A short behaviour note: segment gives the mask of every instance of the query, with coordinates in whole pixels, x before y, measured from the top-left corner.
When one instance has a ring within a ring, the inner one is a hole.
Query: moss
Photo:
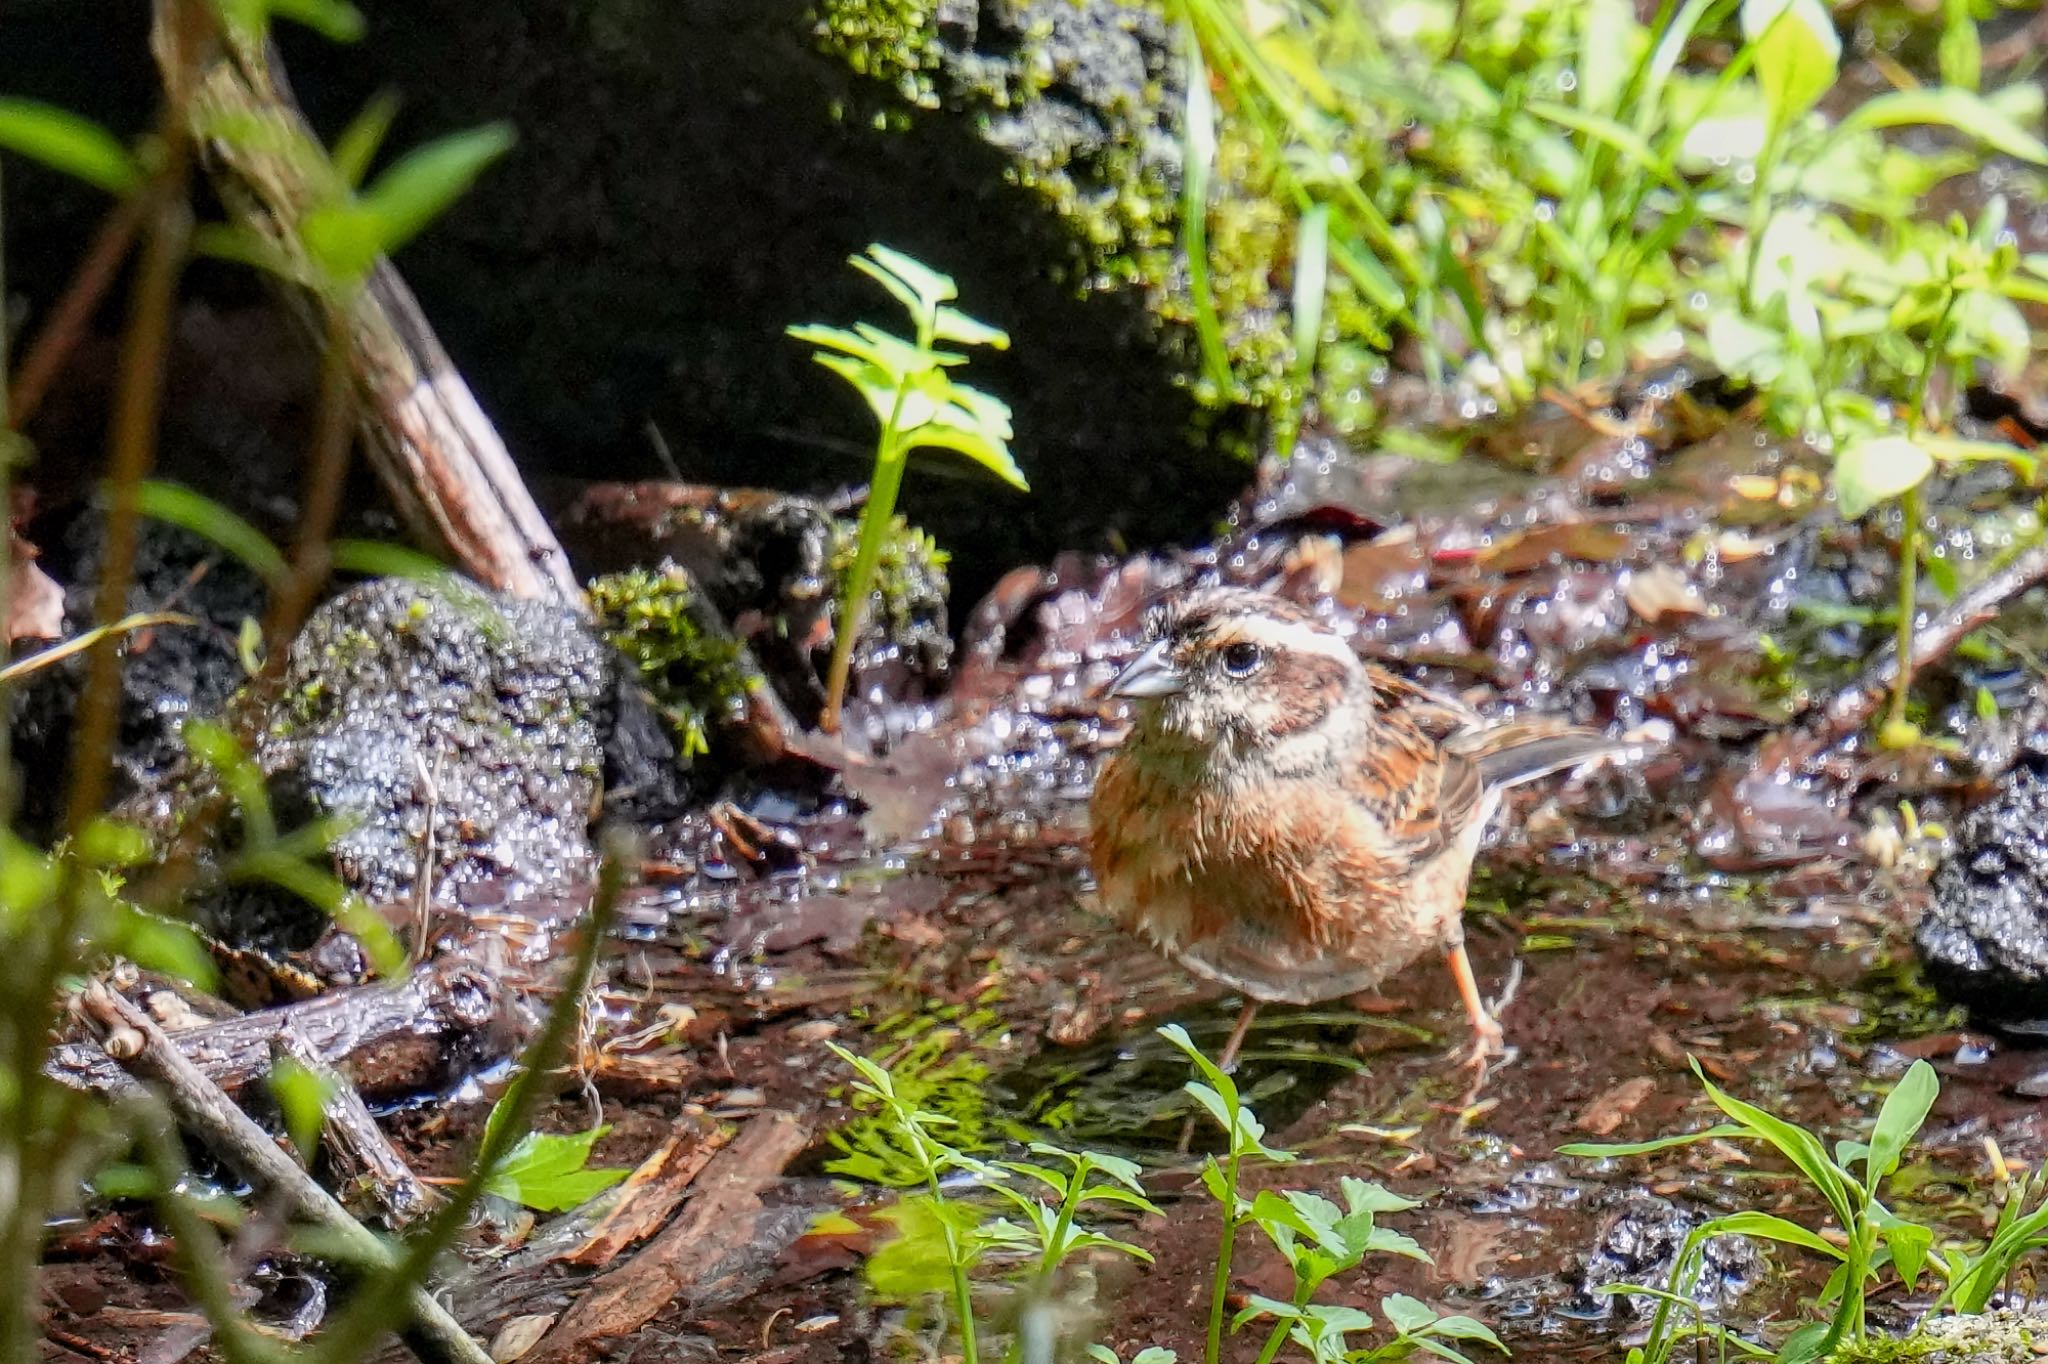
[[[950,659],[951,641],[947,625],[947,555],[930,536],[898,515],[892,520],[877,563],[862,647],[863,663],[872,662],[878,652],[894,651],[920,664],[926,671],[941,672]],[[834,520],[828,565],[835,584],[843,582],[855,559],[859,529],[854,521]]]
[[[737,644],[703,631],[693,613],[693,589],[681,571],[638,569],[592,579],[586,590],[604,637],[635,669],[685,759],[708,753],[714,729],[736,715],[745,703],[746,683]]]
[[[933,74],[940,69],[935,0],[820,0],[815,13],[817,36],[824,50],[840,59],[857,74],[886,83],[907,103],[920,108],[937,108],[940,102]]]
[[[900,106],[874,112],[877,127],[900,127],[912,112],[945,107],[981,119],[985,138],[1006,152],[1011,182],[1040,196],[1068,227],[1075,253],[1069,281],[1079,294],[1107,288],[1138,289],[1161,326],[1161,344],[1180,354],[1193,391],[1212,409],[1242,403],[1277,411],[1293,406],[1287,269],[1294,239],[1292,216],[1255,181],[1261,161],[1248,132],[1227,119],[1221,126],[1209,224],[1210,284],[1224,325],[1235,380],[1227,391],[1198,378],[1193,326],[1197,313],[1180,253],[1179,56],[1158,4],[1081,6],[1069,0],[1011,0],[981,7],[981,25],[1002,24],[1004,56],[990,58],[973,43],[955,51],[932,0],[817,0],[814,15],[819,45],[855,72],[886,84]],[[1087,72],[1080,52],[1105,27],[1146,53],[1143,74]],[[1077,132],[1072,114],[1078,107],[1090,128]]]

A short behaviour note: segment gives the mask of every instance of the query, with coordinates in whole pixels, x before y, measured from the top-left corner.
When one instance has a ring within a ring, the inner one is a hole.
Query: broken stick
[[[159,1085],[179,1123],[202,1140],[262,1196],[281,1196],[298,1216],[336,1234],[350,1256],[365,1264],[389,1264],[391,1257],[385,1244],[363,1227],[185,1056],[149,1015],[104,984],[94,984],[81,995],[78,1005],[87,1019],[103,1030],[110,1056],[118,1054],[123,1065],[136,1076]],[[423,1287],[416,1284],[406,1290],[412,1325],[405,1333],[409,1344],[430,1364],[490,1364],[489,1355]]]

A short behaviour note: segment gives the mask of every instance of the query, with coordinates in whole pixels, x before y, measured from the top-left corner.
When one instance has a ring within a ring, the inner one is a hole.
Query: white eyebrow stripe
[[[1219,623],[1215,633],[1220,642],[1242,641],[1260,644],[1275,652],[1321,655],[1352,667],[1358,664],[1358,658],[1345,641],[1318,625],[1266,616],[1239,616]]]

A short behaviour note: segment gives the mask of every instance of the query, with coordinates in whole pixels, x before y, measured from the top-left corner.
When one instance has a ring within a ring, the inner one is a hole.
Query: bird
[[[1487,722],[1472,709],[1362,659],[1333,626],[1289,599],[1243,587],[1195,588],[1157,613],[1142,651],[1108,684],[1107,695],[1133,704],[1132,728],[1100,768],[1090,803],[1090,862],[1101,904],[1117,923],[1187,970],[1242,995],[1245,1004],[1218,1063],[1229,1070],[1261,1003],[1317,1003],[1368,991],[1428,953],[1440,954],[1451,971],[1470,1022],[1475,1089],[1504,1048],[1504,1033],[1482,996],[1463,943],[1462,910],[1480,841],[1509,788],[1607,756],[1633,756],[1640,745],[1556,722]]]

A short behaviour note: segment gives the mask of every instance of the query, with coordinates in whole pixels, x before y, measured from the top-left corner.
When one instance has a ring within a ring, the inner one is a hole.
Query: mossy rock
[[[1184,331],[1152,310],[1141,281],[1172,272],[1165,222],[1177,195],[1176,64],[1158,14],[1111,0],[1055,0],[1026,9],[937,2],[931,20],[959,56],[945,80],[976,83],[981,102],[927,110],[829,50],[810,0],[586,0],[551,8],[425,0],[370,10],[365,40],[344,50],[280,30],[292,86],[318,126],[332,133],[382,88],[405,99],[394,145],[497,117],[519,129],[521,143],[398,259],[443,340],[526,469],[593,478],[663,477],[650,424],[685,481],[825,494],[867,479],[876,423],[864,404],[783,331],[801,322],[901,324],[897,305],[845,262],[880,240],[956,277],[965,310],[1011,334],[1011,350],[974,354],[963,377],[1013,405],[1016,456],[1034,491],[1012,493],[954,454],[919,453],[900,509],[951,555],[957,601],[970,604],[1009,567],[1057,555],[1184,541],[1205,531],[1247,483],[1256,413],[1206,407],[1190,389],[1195,357]],[[960,28],[959,11],[993,16]]]
[[[594,579],[586,588],[602,634],[635,672],[676,747],[679,759],[687,764],[710,754],[716,732],[742,715],[747,684],[736,642],[707,631],[693,610],[695,590],[680,569],[635,569]]]
[[[2034,1364],[2048,1354],[2048,1317],[2036,1312],[2004,1308],[1975,1316],[1947,1315],[1932,1319],[1910,1334],[1900,1337],[1874,1337],[1861,1345],[1837,1351],[1827,1357],[1827,1364]]]
[[[282,810],[345,822],[330,851],[344,881],[374,903],[401,903],[414,896],[429,828],[433,855],[424,865],[438,899],[457,899],[462,886],[489,880],[511,895],[559,893],[589,880],[596,868],[589,830],[602,794],[614,664],[607,646],[579,618],[552,606],[497,597],[472,588],[384,580],[354,587],[318,609],[290,647],[279,703],[268,717],[255,755]]]

